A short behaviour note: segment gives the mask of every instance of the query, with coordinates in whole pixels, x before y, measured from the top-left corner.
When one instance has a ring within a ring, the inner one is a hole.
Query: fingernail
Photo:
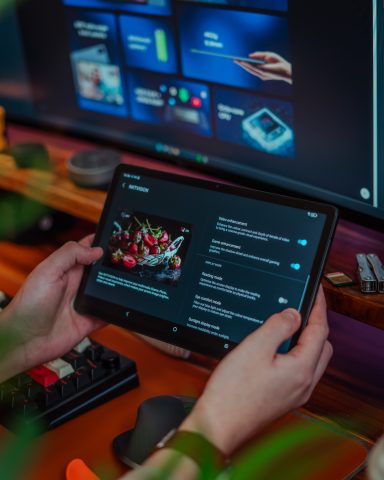
[[[297,311],[296,311],[292,309],[287,309],[282,312],[283,317],[288,321],[292,322],[293,323],[297,323],[298,314]]]

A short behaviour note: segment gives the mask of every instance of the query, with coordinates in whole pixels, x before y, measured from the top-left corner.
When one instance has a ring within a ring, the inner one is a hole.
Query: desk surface
[[[34,141],[44,141],[48,146],[53,161],[52,172],[44,172],[25,169],[21,170],[9,163],[6,158],[0,156],[0,188],[16,192],[22,193],[51,207],[77,217],[97,223],[105,200],[106,193],[97,190],[77,188],[68,178],[66,170],[66,161],[75,151],[87,148],[95,148],[93,144],[75,141],[59,135],[45,134],[42,140],[40,131],[25,129],[19,127],[10,129],[10,143]],[[338,226],[326,268],[326,272],[337,271],[343,271],[354,277],[356,266],[355,254],[362,252],[370,253],[375,252],[384,259],[384,235],[365,228],[341,221]],[[357,285],[350,287],[337,288],[332,286],[324,279],[323,284],[330,309],[373,326],[384,329],[384,295],[362,295]],[[124,162],[139,166],[161,170],[178,174],[214,180],[213,178],[195,171],[184,169],[175,165],[157,161],[131,154],[124,156]]]
[[[103,452],[103,458],[112,459],[110,438],[133,424],[136,408],[143,399],[154,394],[170,393],[197,394],[202,389],[208,374],[204,368],[173,359],[157,352],[162,375],[148,366],[146,372],[151,382],[92,412],[49,433],[43,450],[44,466],[38,465],[31,475],[31,479],[44,478],[56,478],[63,470],[66,461],[76,456],[76,445],[82,444],[87,452]],[[372,376],[365,375],[364,368],[359,367],[359,359],[374,358],[371,354],[378,351],[377,366],[382,365],[384,359],[380,341],[376,344],[367,338],[361,350],[356,348],[359,334],[354,331],[350,334],[347,327],[344,338],[334,338],[334,345],[339,361],[332,363],[306,408],[313,414],[334,419],[341,425],[352,430],[369,443],[374,442],[382,433],[384,418],[383,408],[384,392],[382,376],[373,373],[370,365],[365,365]],[[30,270],[56,247],[51,244],[37,248],[16,246],[2,243],[0,247],[0,288],[14,294]],[[57,202],[61,190],[54,188],[47,197],[47,190],[41,190],[41,181],[49,188],[50,182],[46,182],[47,177],[39,173],[26,171],[24,180],[9,169],[5,177],[0,173],[0,181],[4,187],[23,192],[48,203],[47,199]],[[349,224],[343,223],[339,228],[342,240],[335,246],[328,265],[329,270],[343,267],[343,253],[347,245],[348,255],[370,235],[363,229],[358,231],[354,239],[350,239],[351,231]],[[344,311],[349,309],[354,311],[360,300],[354,289],[336,290],[326,284],[328,301],[334,310],[338,310],[339,299],[345,295]],[[105,195],[101,192],[78,189],[71,184],[74,194],[87,199],[92,216],[85,217],[95,222],[98,218]],[[373,297],[363,298],[362,321],[365,317],[364,305],[368,302],[373,304],[373,317],[368,319],[368,323],[382,326],[384,321],[384,305],[382,299]],[[59,159],[57,168],[64,174],[63,166],[65,159],[77,143],[68,145],[60,136],[51,140],[56,145],[51,152]],[[126,344],[117,349],[138,360],[146,354],[138,340],[130,337],[128,352]],[[114,334],[116,327],[109,327],[96,335],[99,340],[107,341]],[[352,334],[352,341],[347,345],[345,358],[340,356],[337,342],[344,344],[347,337],[349,341]],[[22,131],[20,141],[40,140],[36,133],[31,136]],[[72,202],[73,214],[82,212],[75,195]],[[118,463],[112,461],[113,475],[120,474],[122,470]],[[360,370],[363,380],[355,381],[353,369]],[[384,242],[373,238],[373,243],[383,252]],[[143,160],[138,157],[131,157],[130,163],[143,165]],[[180,173],[185,172],[177,167],[166,165],[167,169]],[[148,167],[158,167],[158,162],[150,161],[144,164]],[[116,412],[119,404],[121,409],[119,415],[110,415],[111,411]],[[373,332],[378,339],[382,332],[374,333],[374,329],[361,325]],[[343,322],[350,320],[339,318],[338,324],[344,326]],[[366,479],[364,472],[355,478]],[[97,433],[101,431],[106,432],[102,439]],[[59,181],[68,182],[64,175]],[[52,472],[52,476],[41,474],[45,472]],[[79,432],[87,433],[79,437]],[[91,146],[82,144],[82,148]],[[0,430],[2,436],[6,433]]]

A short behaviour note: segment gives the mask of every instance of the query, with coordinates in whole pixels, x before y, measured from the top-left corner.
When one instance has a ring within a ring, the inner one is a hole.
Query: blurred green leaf
[[[38,426],[30,424],[18,429],[17,435],[11,440],[0,444],[0,478],[3,480],[19,480],[25,477],[25,473],[29,468],[35,457],[37,448],[36,436],[39,432]]]
[[[9,239],[13,239],[22,232],[27,230],[33,226],[44,215],[50,211],[50,209],[40,203],[16,193],[3,193],[0,197],[0,240]]]
[[[4,14],[7,10],[14,6],[15,3],[20,3],[14,0],[0,0],[0,15]]]

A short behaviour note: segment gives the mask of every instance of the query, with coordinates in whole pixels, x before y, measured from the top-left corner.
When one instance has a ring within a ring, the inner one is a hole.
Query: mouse
[[[134,428],[120,434],[113,439],[113,450],[117,457],[126,465],[131,468],[136,468],[142,464],[155,448],[158,443],[172,430],[178,428],[190,412],[197,400],[191,397],[177,396],[160,396],[152,397],[144,401],[139,407]]]

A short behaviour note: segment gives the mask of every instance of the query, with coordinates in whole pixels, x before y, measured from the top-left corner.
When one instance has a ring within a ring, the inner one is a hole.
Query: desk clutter
[[[98,343],[86,338],[61,358],[57,359],[16,376],[0,385],[0,423],[10,430],[15,430],[16,426],[34,423],[39,431],[49,430],[67,421],[80,414],[138,386],[139,382],[135,362],[124,356]]]
[[[381,259],[375,254],[372,253],[368,254],[360,253],[356,255],[357,265],[357,274],[361,292],[365,294],[370,293],[384,293],[384,268]]]

